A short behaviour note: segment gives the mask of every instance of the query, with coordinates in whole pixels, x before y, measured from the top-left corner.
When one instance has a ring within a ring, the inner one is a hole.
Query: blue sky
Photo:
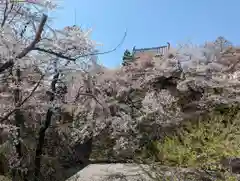
[[[133,46],[140,48],[165,45],[169,41],[174,47],[178,44],[190,41],[196,44],[200,44],[206,41],[214,40],[217,36],[224,36],[235,44],[239,44],[240,40],[240,16],[239,12],[240,4],[240,0],[154,0],[67,0],[58,0],[63,1],[61,4],[62,8],[52,15],[55,17],[54,28],[61,28],[75,23],[74,12],[76,8],[76,24],[80,26],[93,28],[92,39],[104,44],[99,48],[102,52],[114,48],[121,40],[127,28],[128,31],[127,37],[122,46],[113,53],[99,56],[99,61],[107,67],[115,67],[120,65],[122,61],[122,56],[126,48],[132,50]]]

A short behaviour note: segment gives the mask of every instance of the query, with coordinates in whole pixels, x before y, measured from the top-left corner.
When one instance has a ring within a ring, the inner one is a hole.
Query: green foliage
[[[219,115],[215,115],[206,120],[208,121],[199,119],[197,123],[195,124],[186,123],[178,134],[177,136],[169,137],[165,138],[163,144],[158,143],[157,145],[162,156],[162,161],[167,164],[174,165],[188,166],[192,167],[199,166],[197,167],[216,166],[223,158],[236,157],[240,156],[240,152],[239,148],[240,144],[240,138],[238,134],[240,132],[239,123],[237,117],[234,121],[227,119],[230,118],[225,116]]]
[[[133,57],[130,51],[129,50],[125,50],[124,54],[122,60],[123,58],[123,62],[122,65],[124,66],[128,65],[128,62],[133,60]]]
[[[0,176],[0,181],[11,181],[13,180],[5,176],[1,175]]]
[[[123,58],[123,60],[126,59],[131,56],[131,52],[129,50],[125,50]]]
[[[223,115],[215,112],[209,115],[199,118],[196,122],[190,121],[186,121],[179,129],[174,135],[164,138],[162,142],[154,141],[148,145],[144,153],[145,158],[151,156],[152,160],[160,162],[162,166],[163,165],[177,167],[183,167],[194,168],[203,170],[207,170],[218,171],[222,173],[227,180],[236,180],[221,163],[223,159],[228,158],[240,157],[240,114],[236,112],[240,109],[237,108],[224,108],[225,111]]]

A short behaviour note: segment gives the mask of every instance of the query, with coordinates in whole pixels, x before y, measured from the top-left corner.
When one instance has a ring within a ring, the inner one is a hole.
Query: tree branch
[[[5,6],[3,15],[3,19],[1,25],[2,28],[4,26],[8,16],[7,13],[8,5],[8,1],[5,1]]]
[[[16,56],[16,58],[20,59],[21,58],[22,58],[27,55],[30,51],[34,49],[35,45],[40,41],[42,32],[45,24],[47,20],[47,15],[43,14],[40,24],[38,28],[38,30],[36,34],[34,39],[30,45],[24,49],[21,53]]]
[[[46,53],[57,56],[57,57],[72,61],[75,61],[77,59],[75,58],[71,58],[67,56],[62,55],[62,53],[55,52],[51,50],[44,49],[42,48],[36,47],[32,50],[35,50]],[[88,55],[85,55],[82,57],[86,56]]]
[[[51,50],[49,50],[42,48],[38,47],[34,47],[33,51],[34,50],[35,50],[46,53],[57,56],[57,57],[65,59],[71,61],[75,61],[79,58],[90,56],[99,55],[108,54],[113,52],[117,50],[116,49],[120,47],[123,43],[124,42],[127,35],[127,32],[125,32],[123,37],[121,41],[116,47],[111,50],[102,52],[90,53],[91,54],[80,55],[76,57],[70,57],[66,56],[59,52],[55,52]]]
[[[42,32],[45,24],[47,20],[47,15],[43,14],[40,24],[38,28],[38,30],[33,41],[31,42],[29,46],[28,46],[20,53],[16,56],[16,59],[20,59],[27,55],[30,51],[34,49],[35,45],[40,41]],[[0,66],[0,73],[1,73],[7,69],[11,67],[13,67],[14,63],[14,62],[12,59],[8,61],[7,62]]]
[[[77,95],[78,98],[81,94],[82,95],[86,96],[91,97],[100,105],[104,108],[105,108],[99,101],[96,97],[96,96],[90,93],[84,93],[78,92]],[[75,100],[74,102],[76,102]]]
[[[38,82],[29,95],[20,103],[15,107],[19,107],[23,105],[33,94],[39,86],[41,82],[41,81],[44,77],[44,75],[42,75]],[[8,119],[8,117],[12,115],[14,112],[15,114],[15,111],[19,108],[16,108],[14,109],[8,113],[6,113],[8,114],[4,116],[0,121],[1,122],[2,122]]]

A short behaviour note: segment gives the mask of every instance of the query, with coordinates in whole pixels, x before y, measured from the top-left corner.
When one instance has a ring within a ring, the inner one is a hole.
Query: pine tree
[[[125,50],[124,54],[122,60],[123,58],[123,62],[122,65],[125,66],[131,61],[133,60],[133,57],[130,51],[129,50]]]

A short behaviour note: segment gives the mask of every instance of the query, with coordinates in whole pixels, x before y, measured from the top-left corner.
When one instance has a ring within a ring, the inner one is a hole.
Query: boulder
[[[145,181],[168,180],[191,181],[193,180],[198,181],[228,180],[229,180],[233,177],[239,179],[239,175],[231,175],[226,178],[216,172],[204,171],[188,168],[180,168],[161,166],[158,165],[157,167],[141,164],[122,164],[119,163],[115,164],[91,164],[86,167],[65,181]]]

